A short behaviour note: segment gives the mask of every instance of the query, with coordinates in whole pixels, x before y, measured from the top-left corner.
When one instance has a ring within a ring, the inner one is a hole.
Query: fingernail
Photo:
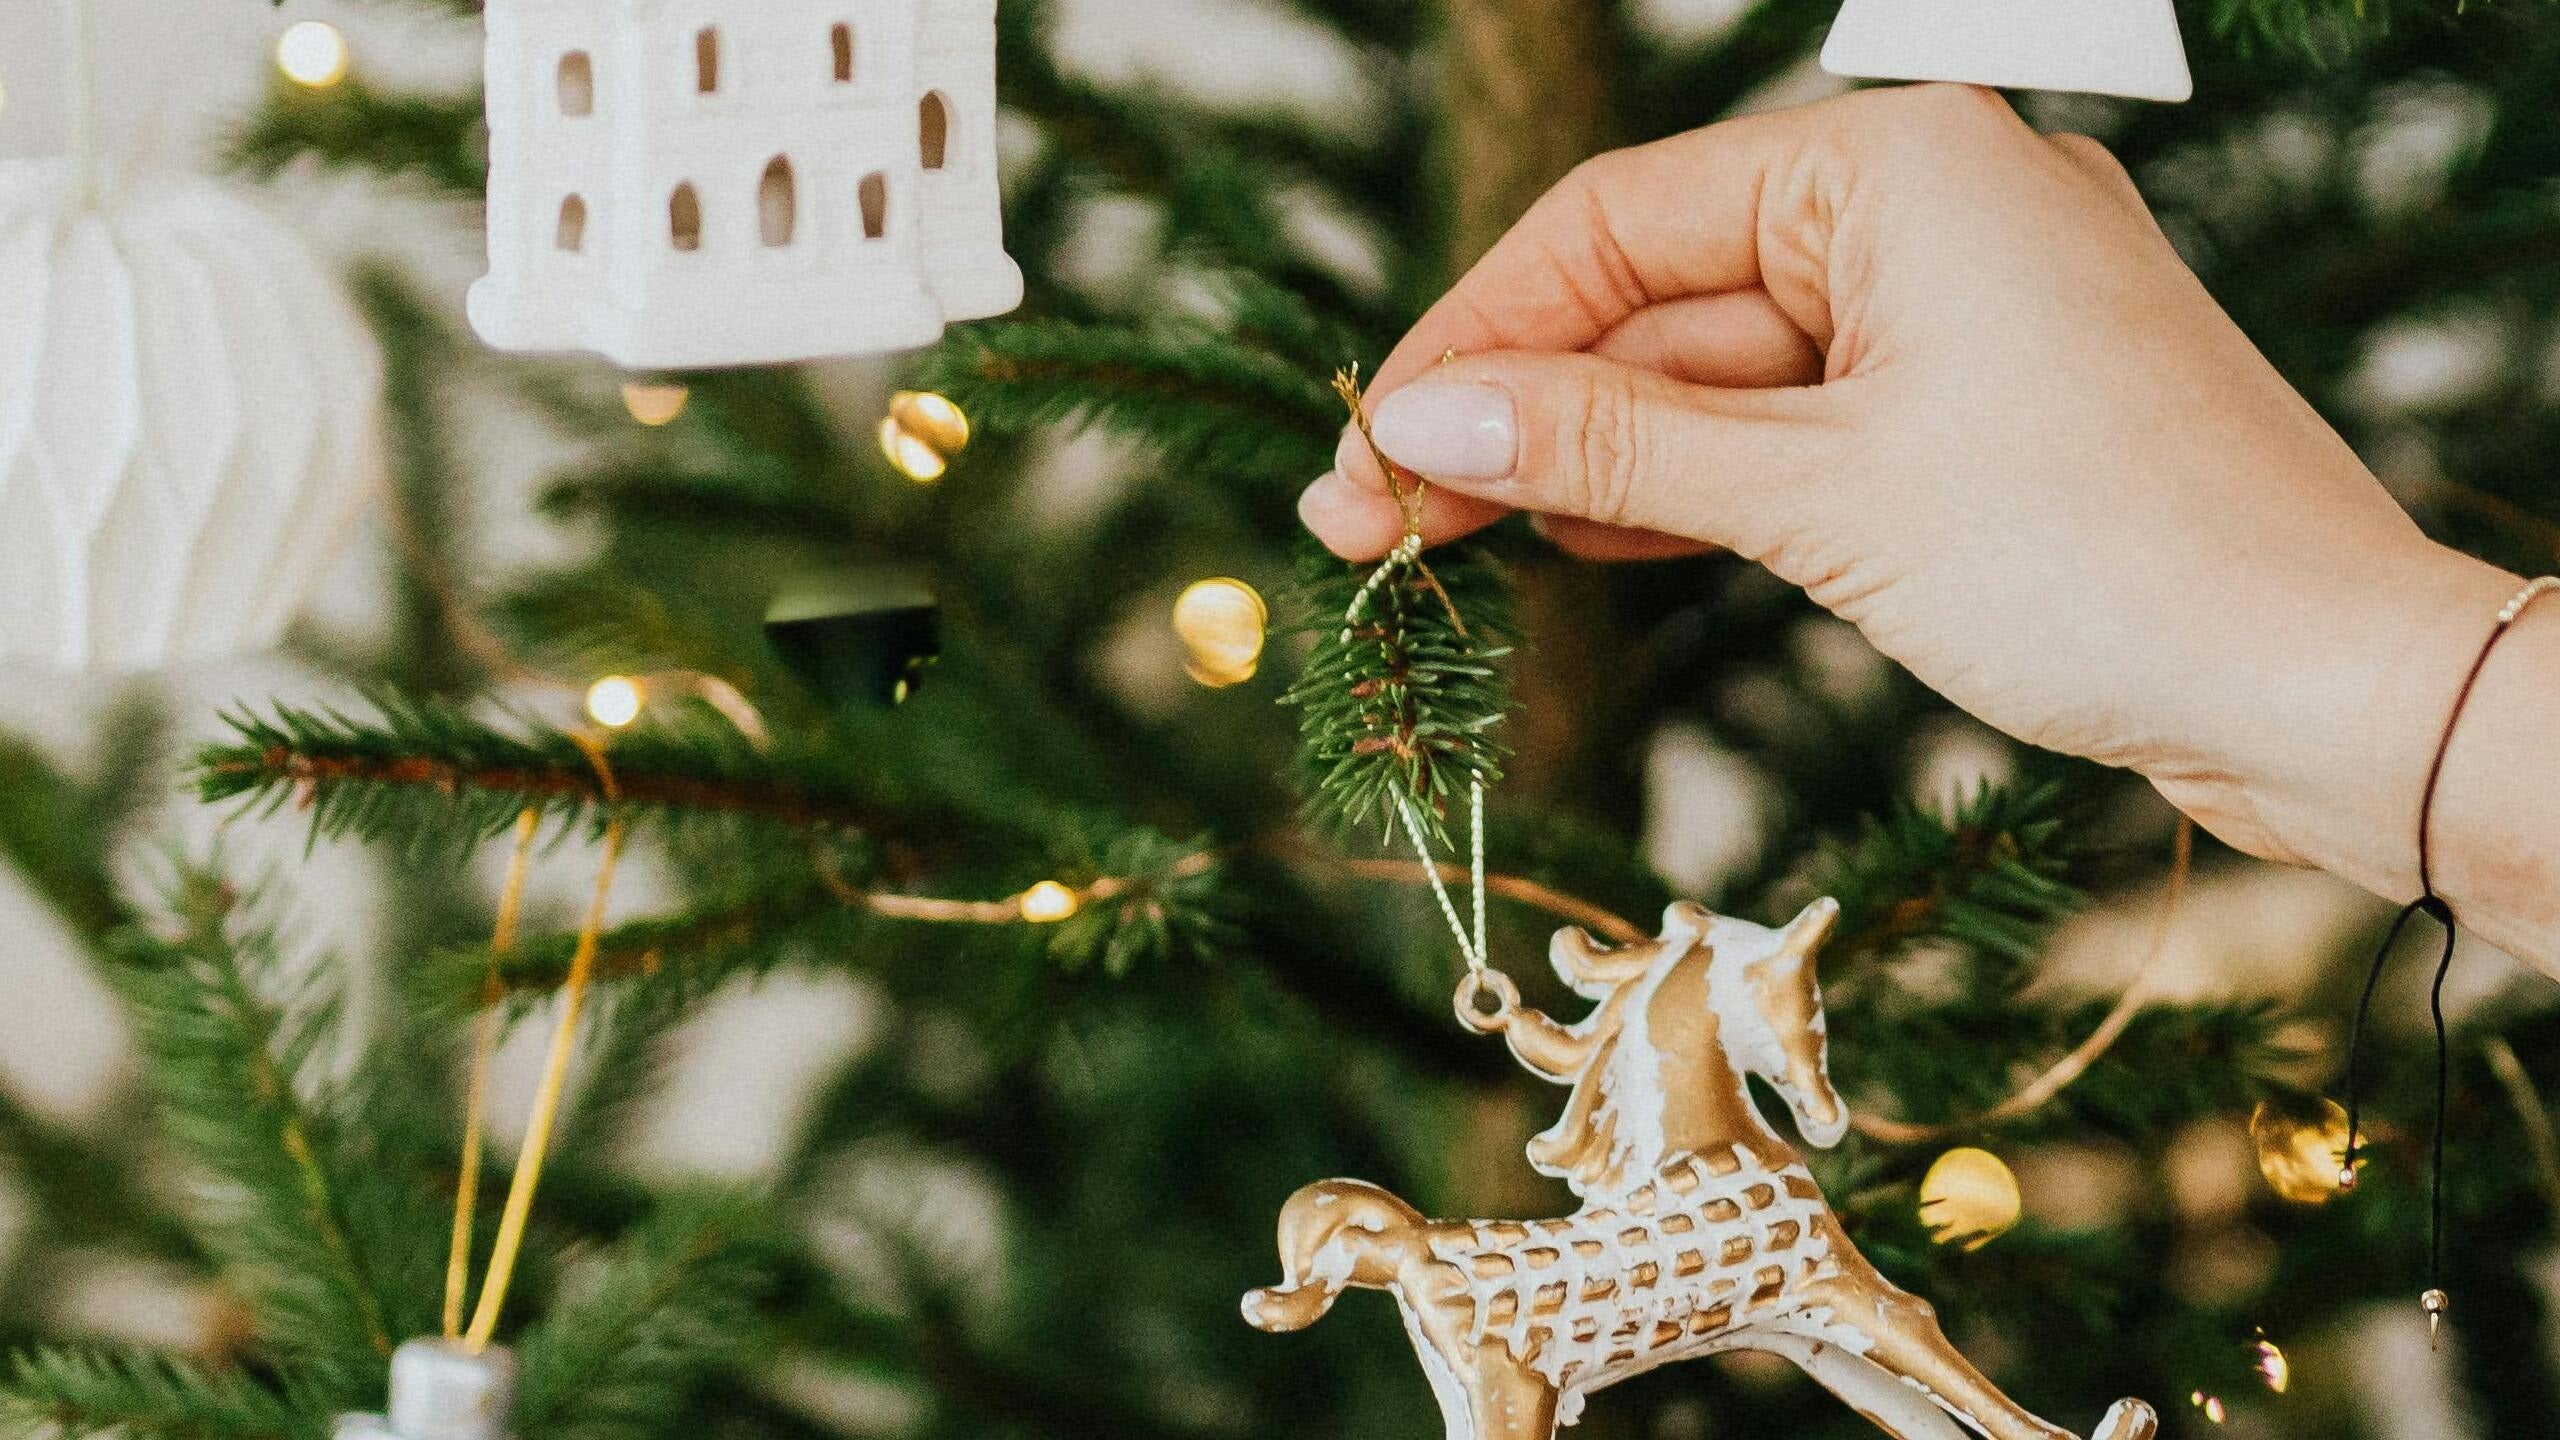
[[[1517,468],[1518,428],[1514,403],[1506,391],[1482,384],[1418,381],[1388,395],[1376,408],[1372,429],[1379,446],[1391,459],[1427,477],[1457,480],[1493,481],[1510,477]]]

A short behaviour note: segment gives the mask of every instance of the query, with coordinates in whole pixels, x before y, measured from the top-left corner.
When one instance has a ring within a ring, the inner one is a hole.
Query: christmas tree
[[[1805,95],[1835,0],[1682,7],[1595,0],[1254,0],[1356,76],[1357,103],[1233,103],[1067,65],[1053,42],[1061,0],[1003,0],[1007,247],[1027,275],[1027,306],[879,371],[768,369],[642,377],[489,355],[462,328],[459,300],[387,260],[351,279],[385,351],[394,619],[380,634],[298,631],[293,650],[340,698],[185,715],[142,693],[99,717],[81,765],[23,738],[0,743],[0,852],[130,1016],[138,1085],[106,1122],[67,1125],[0,1093],[0,1163],[25,1211],[0,1273],[10,1433],[232,1440],[326,1435],[337,1413],[380,1409],[393,1347],[441,1331],[458,1194],[476,1276],[505,1235],[511,1143],[465,1184],[469,1061],[491,1030],[544,1032],[574,986],[585,1023],[497,1336],[518,1358],[517,1438],[1430,1435],[1435,1409],[1382,1302],[1281,1341],[1239,1323],[1237,1297],[1272,1280],[1272,1214],[1303,1181],[1357,1173],[1439,1214],[1549,1215],[1567,1204],[1517,1163],[1557,1100],[1448,1015],[1457,963],[1424,867],[1381,825],[1331,826],[1290,781],[1303,718],[1341,723],[1309,662],[1358,577],[1303,550],[1292,506],[1343,431],[1335,370],[1377,356],[1538,195],[1589,154]],[[2185,833],[2138,779],[1998,743],[1783,586],[1729,558],[1603,569],[1565,561],[1513,525],[1442,571],[1502,643],[1494,677],[1466,668],[1416,703],[1415,725],[1503,716],[1487,833],[1492,953],[1525,979],[1558,925],[1635,938],[1678,896],[1774,924],[1825,894],[1844,907],[1823,962],[1839,1081],[1862,1125],[1816,1172],[1862,1249],[2031,1410],[2084,1419],[2121,1394],[2265,1437],[2385,1435],[2368,1358],[2375,1328],[2420,1323],[2431,1065],[2413,1027],[2388,1025],[2369,1062],[2371,1165],[2352,1200],[2282,1164],[2333,1139],[2345,1017],[2384,915],[2290,936],[2316,978],[2289,999],[2146,1000],[2042,985],[2056,934],[2087,910],[2116,912],[2135,969],[2177,898],[2259,869]],[[2529,574],[2560,550],[2556,393],[2560,16],[2536,0],[2185,0],[2197,100],[2179,107],[2022,95],[2030,118],[2106,140],[2213,293],[2442,539]],[[2468,1009],[2454,1035],[2450,1281],[2464,1299],[2442,1366],[2481,1435],[2542,1434],[2560,1398],[2540,1252],[2560,1207],[2560,1160],[2542,1098],[2560,1079],[2560,1015],[2525,990]],[[629,1153],[689,1018],[776,975],[850,982],[875,1016],[751,1189],[669,1182]],[[481,96],[378,87],[360,61],[326,86],[280,83],[230,145],[240,172],[343,168],[472,213],[484,178]],[[321,848],[361,847],[381,872],[380,953],[305,962],[291,920],[329,895],[158,845],[162,795],[183,775],[203,803],[301,817]],[[1603,1436],[1874,1433],[1789,1369],[1681,1366],[1612,1393],[1582,1423]],[[493,574],[462,417],[493,392],[571,443],[529,518],[580,539],[567,562]],[[116,1349],[41,1301],[71,1268],[109,1254],[208,1279],[223,1302],[190,1346]],[[654,883],[582,933],[576,899],[503,906],[489,869],[514,841],[573,869],[645,856]],[[1705,808],[1697,756],[1749,798],[1711,811],[1711,855],[1671,823]],[[2457,379],[2413,389],[2395,358],[2457,346]],[[1189,586],[1225,576],[1208,628],[1170,623]],[[1376,776],[1315,765],[1371,821]],[[2029,1173],[2023,1221],[2000,1213],[2008,1167]],[[1977,1183],[1923,1211],[1931,1172]],[[1265,654],[1247,586],[1280,608]],[[1939,788],[1951,750],[1984,779]]]

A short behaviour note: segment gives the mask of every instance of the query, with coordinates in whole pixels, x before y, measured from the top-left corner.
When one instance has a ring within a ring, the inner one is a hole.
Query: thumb
[[[1372,413],[1375,440],[1389,458],[1440,486],[1518,508],[1679,535],[1752,554],[1765,552],[1797,502],[1841,449],[1837,398],[1818,388],[1725,389],[1697,386],[1586,354],[1497,353],[1450,360],[1381,398]]]

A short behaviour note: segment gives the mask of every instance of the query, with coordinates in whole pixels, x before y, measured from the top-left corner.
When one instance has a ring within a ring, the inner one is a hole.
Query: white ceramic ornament
[[[1829,1074],[1827,1025],[1815,964],[1840,908],[1822,899],[1781,932],[1675,904],[1658,939],[1605,950],[1578,929],[1558,933],[1551,954],[1559,979],[1595,1006],[1582,1021],[1566,1025],[1528,1006],[1499,971],[1471,977],[1458,992],[1459,1019],[1482,1034],[1499,1034],[1533,1075],[1571,1089],[1562,1117],[1527,1150],[1535,1169],[1565,1181],[1582,1203],[1576,1214],[1549,1220],[1429,1220],[1390,1193],[1355,1180],[1322,1181],[1293,1195],[1280,1217],[1283,1282],[1244,1298],[1247,1322],[1275,1333],[1313,1325],[1352,1287],[1390,1290],[1445,1415],[1447,1440],[1548,1440],[1579,1417],[1587,1395],[1666,1364],[1741,1348],[1792,1360],[1895,1440],[2074,1440],[2010,1400],[1948,1341],[1927,1304],[1893,1286],[1860,1255],[1800,1156],[1762,1115],[1748,1080],[1757,1075],[1784,1101],[1807,1142],[1828,1148],[1846,1136],[1851,1117]],[[2143,1401],[2124,1400],[2102,1417],[2093,1440],[2155,1440],[2158,1417]]]
[[[488,0],[486,63],[491,162],[488,198],[489,275],[470,292],[471,323],[493,347],[521,352],[597,351],[633,369],[684,369],[763,364],[917,348],[939,338],[947,322],[999,315],[1021,303],[1023,278],[1004,250],[996,155],[995,0]]]
[[[2172,102],[2190,99],[2193,87],[2172,0],[1846,0],[1820,55],[1824,69],[1840,76],[1877,79],[1959,81],[1996,87],[2093,93]]]
[[[71,162],[0,162],[0,658],[114,672],[228,657],[272,645],[330,563],[357,508],[375,489],[381,360],[377,344],[322,261],[290,230],[221,185],[190,176],[138,177],[95,197]]]
[[[331,1440],[505,1440],[514,1406],[516,1366],[510,1351],[495,1346],[476,1352],[457,1340],[418,1339],[400,1345],[391,1358],[387,1414],[344,1414],[336,1419]]]

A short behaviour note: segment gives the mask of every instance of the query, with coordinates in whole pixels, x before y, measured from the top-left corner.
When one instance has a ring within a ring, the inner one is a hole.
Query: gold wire
[[[504,991],[499,972],[500,959],[513,950],[540,814],[530,806],[520,815],[505,884],[501,892],[467,1083],[465,1132],[463,1137],[443,1315],[443,1334],[448,1340],[461,1337],[485,1135],[486,1095],[499,1027],[498,1005]]]
[[[625,824],[618,818],[608,822],[595,887],[561,991],[561,1014],[553,1035],[544,1074],[508,1194],[477,1307],[463,1342],[472,1353],[484,1351],[494,1337],[520,1253],[543,1166],[550,1148],[575,1048],[585,997],[593,975],[611,889],[626,840]],[[604,801],[609,805],[619,800],[619,790],[601,744],[584,736],[575,737],[598,772]]]

